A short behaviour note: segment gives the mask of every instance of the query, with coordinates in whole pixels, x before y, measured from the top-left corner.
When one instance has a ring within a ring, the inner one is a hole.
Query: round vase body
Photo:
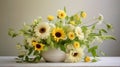
[[[42,56],[45,61],[48,62],[63,62],[65,59],[65,52],[64,52],[59,49],[54,48],[50,48],[46,51],[42,52]]]

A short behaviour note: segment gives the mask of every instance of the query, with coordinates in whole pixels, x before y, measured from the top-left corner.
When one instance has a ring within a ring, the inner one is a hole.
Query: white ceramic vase
[[[43,59],[47,62],[63,62],[65,59],[65,52],[64,52],[59,49],[53,48],[51,48],[46,51],[42,52]]]

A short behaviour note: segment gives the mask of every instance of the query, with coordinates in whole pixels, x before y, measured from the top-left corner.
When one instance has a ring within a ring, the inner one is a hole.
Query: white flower
[[[76,36],[81,40],[85,39],[84,38],[84,33],[83,33],[81,28],[80,27],[76,27],[75,30]]]
[[[67,63],[72,62],[72,63],[79,62],[81,60],[84,54],[82,49],[80,48],[76,49],[74,49],[70,51],[70,52],[66,54],[66,57],[65,62],[69,62]]]
[[[46,39],[49,35],[50,33],[49,30],[50,32],[50,27],[48,23],[46,22],[42,22],[38,24],[35,28],[35,32],[36,36],[37,36],[42,39]]]

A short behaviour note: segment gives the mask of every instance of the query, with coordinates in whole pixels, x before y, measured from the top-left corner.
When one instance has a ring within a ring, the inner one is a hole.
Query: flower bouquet
[[[49,15],[48,15],[47,19],[49,20],[46,22],[42,21],[42,18],[35,19],[31,24],[25,24],[25,22],[22,29],[21,29],[17,32],[10,28],[8,33],[11,37],[15,37],[21,35],[24,37],[23,42],[24,43],[19,43],[16,45],[18,50],[19,50],[19,54],[17,60],[17,62],[40,62],[41,58],[43,57],[42,54],[43,52],[48,50],[50,48],[54,48],[59,49],[65,52],[65,56],[64,62],[78,62],[82,60],[83,60],[86,62],[95,62],[97,61],[96,57],[98,57],[97,50],[100,45],[103,41],[103,40],[110,39],[115,40],[114,36],[108,35],[108,32],[111,28],[112,30],[112,25],[105,22],[103,16],[101,15],[97,16],[99,17],[92,18],[89,22],[91,23],[87,25],[88,21],[85,21],[86,16],[87,18],[87,14],[85,11],[81,11],[72,15],[72,16],[67,15],[66,9],[65,8],[62,10],[58,10],[57,12],[57,16]],[[86,54],[85,54],[84,50],[91,54],[94,58],[92,59]],[[106,27],[102,28],[98,27],[99,24],[99,27],[102,24]],[[95,46],[94,42],[98,42]]]

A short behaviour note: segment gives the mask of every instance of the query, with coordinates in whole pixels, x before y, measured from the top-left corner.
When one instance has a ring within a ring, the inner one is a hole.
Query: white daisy
[[[46,22],[42,22],[38,24],[35,28],[35,32],[36,36],[37,36],[42,39],[45,39],[49,36],[50,32],[49,34],[50,28],[50,27],[48,23]]]
[[[66,57],[65,62],[72,63],[79,62],[82,58],[84,54],[82,49],[80,47],[79,49],[75,49],[70,51],[70,52],[66,54]]]
[[[76,27],[75,30],[76,36],[81,40],[85,39],[84,38],[84,33],[83,33],[81,28],[80,27]]]

